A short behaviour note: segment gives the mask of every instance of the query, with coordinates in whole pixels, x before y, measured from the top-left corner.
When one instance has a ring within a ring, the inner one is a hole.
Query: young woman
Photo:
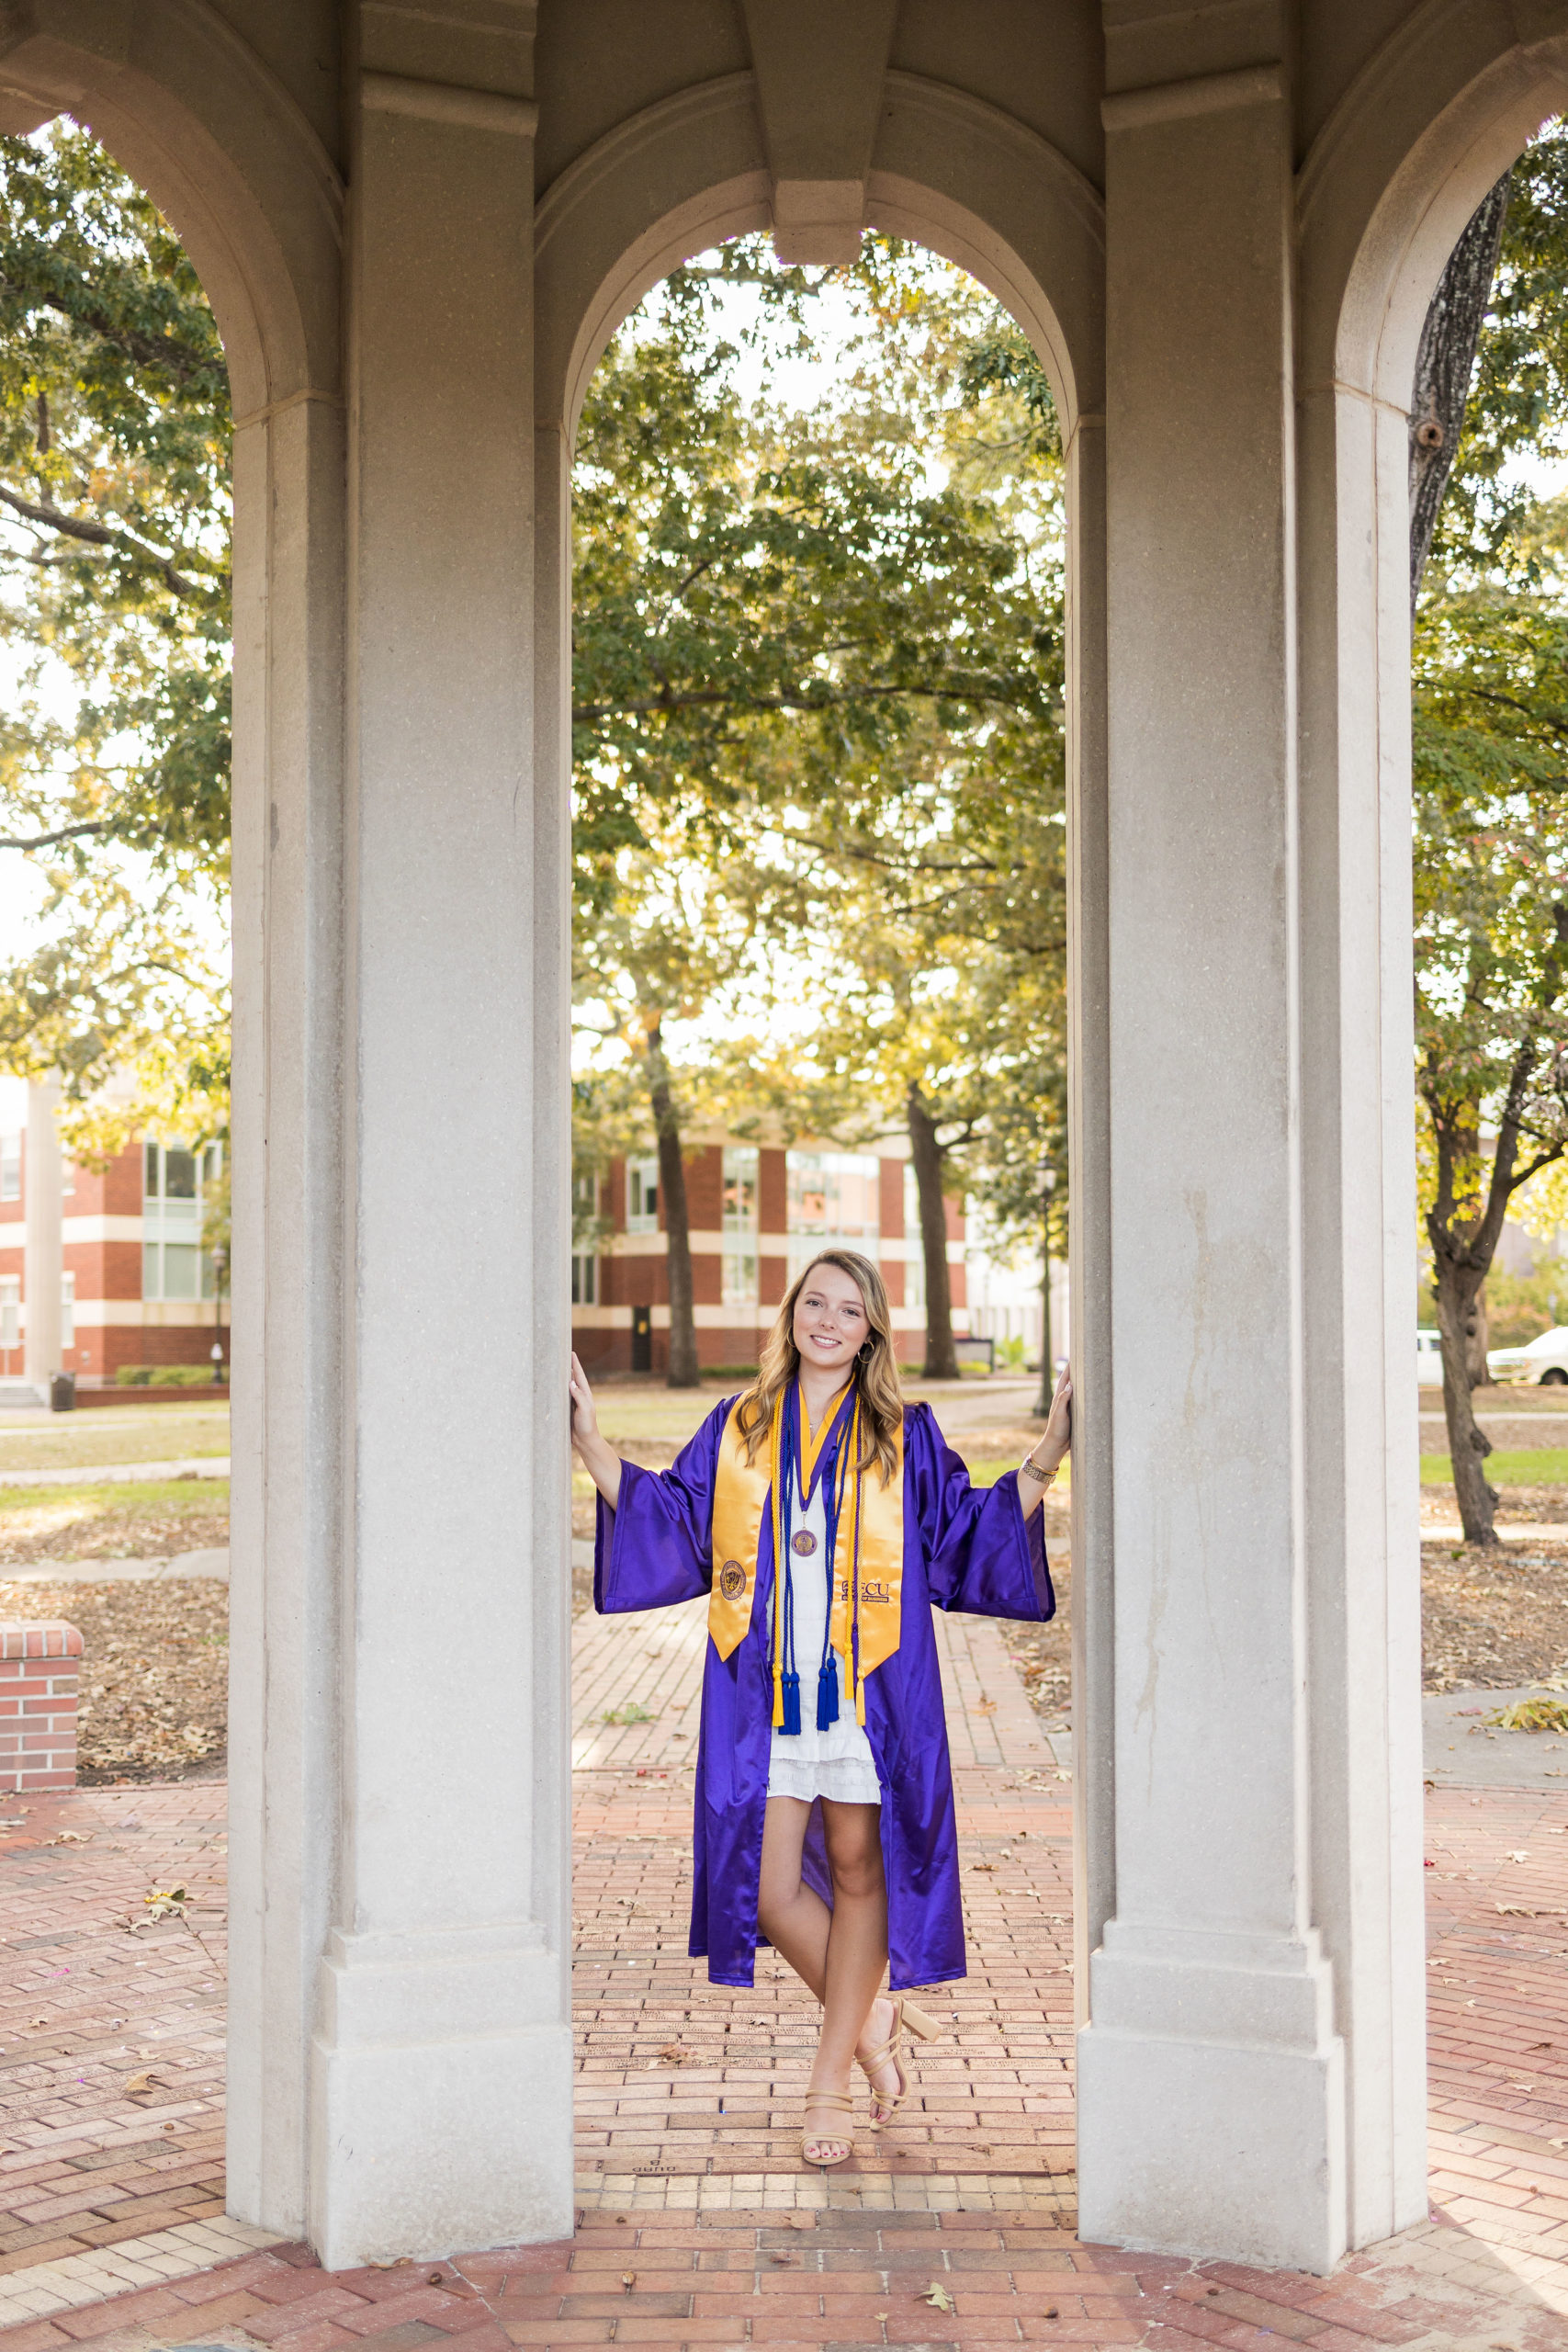
[[[1071,1382],[1062,1374],[1043,1437],[1018,1471],[976,1490],[926,1407],[902,1404],[886,1290],[876,1266],[857,1253],[828,1250],[787,1294],[751,1387],[717,1406],[665,1474],[621,1462],[600,1435],[588,1380],[571,1358],[572,1443],[599,1491],[594,1603],[601,1612],[634,1611],[710,1595],[696,1791],[691,1954],[707,1957],[711,1982],[750,1986],[756,1945],[769,1940],[823,2005],[822,2030],[807,2095],[803,2156],[824,2168],[850,2156],[851,2064],[857,2060],[870,2081],[872,2130],[893,2119],[910,2093],[905,2041],[936,2030],[902,1991],[965,1973],[953,1792],[931,1606],[1038,1621],[1054,1613],[1039,1505],[1069,1447]]]

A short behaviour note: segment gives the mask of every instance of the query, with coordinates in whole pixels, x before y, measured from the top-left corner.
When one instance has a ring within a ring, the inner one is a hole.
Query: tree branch
[[[100,833],[107,830],[105,822],[94,820],[64,827],[27,840],[17,837],[0,837],[0,849],[28,851],[42,848],[70,838]]]
[[[180,572],[167,557],[131,533],[66,514],[57,508],[30,502],[0,484],[0,502],[28,522],[93,546],[128,548],[150,561],[174,594],[186,600],[210,594],[210,591]]]

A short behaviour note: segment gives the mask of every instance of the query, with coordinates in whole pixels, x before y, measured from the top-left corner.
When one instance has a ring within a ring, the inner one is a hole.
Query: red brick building
[[[114,1385],[120,1366],[206,1365],[216,1340],[228,1355],[228,1303],[215,1300],[211,1254],[202,1247],[202,1212],[222,1166],[221,1146],[196,1151],[141,1140],[127,1148],[100,1173],[63,1162],[51,1136],[29,1136],[28,1120],[48,1116],[44,1090],[0,1079],[0,1380],[40,1377],[27,1351],[29,1279],[59,1285],[59,1336],[41,1375],[57,1369],[73,1373],[82,1389]],[[48,1183],[50,1169],[58,1199],[29,1229],[29,1191]]]
[[[791,1280],[824,1246],[857,1249],[878,1262],[888,1289],[901,1362],[919,1363],[925,1345],[924,1270],[912,1169],[898,1142],[860,1154],[823,1147],[768,1148],[714,1136],[690,1147],[685,1164],[699,1362],[706,1368],[751,1366]],[[615,1160],[605,1178],[578,1180],[579,1243],[572,1268],[572,1342],[588,1371],[664,1371],[668,1362],[669,1306],[666,1228],[655,1157]],[[964,1217],[959,1203],[947,1203],[950,1277],[956,1329],[967,1329]]]

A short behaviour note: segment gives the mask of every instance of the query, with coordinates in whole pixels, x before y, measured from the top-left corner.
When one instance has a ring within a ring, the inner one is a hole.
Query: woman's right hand
[[[572,1446],[608,1507],[614,1510],[618,1505],[622,1462],[600,1433],[592,1393],[576,1352],[570,1355],[570,1391]]]
[[[571,1437],[573,1445],[581,1452],[583,1441],[591,1441],[599,1435],[595,1406],[591,1388],[579,1359],[573,1351],[570,1360],[570,1367],[569,1384]]]

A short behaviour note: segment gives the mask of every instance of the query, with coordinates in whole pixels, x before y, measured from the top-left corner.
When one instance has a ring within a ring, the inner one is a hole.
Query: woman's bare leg
[[[775,1796],[767,1802],[759,1895],[759,1921],[776,1951],[824,2004],[823,2028],[811,2079],[811,2089],[847,2092],[852,2058],[886,2041],[893,2026],[892,2004],[877,1996],[886,1963],[886,1901],[881,1858],[878,1806],[823,1802],[823,1818],[835,1902],[831,1909],[801,1880],[801,1861],[810,1807],[801,1801]],[[842,2130],[809,2135],[807,2155],[829,2161],[849,2144]],[[897,2089],[897,2071],[888,2065],[876,2071],[873,2088]],[[837,2120],[842,2109],[818,2109],[824,2120]]]
[[[776,1795],[766,1802],[758,1902],[759,1922],[769,1941],[820,2001],[824,1995],[831,1911],[819,1895],[802,1880],[802,1857],[811,1807],[805,1801]]]
[[[887,1904],[881,1848],[879,1805],[823,1801],[823,1820],[834,1894],[824,1996],[824,2020],[812,2080],[818,2086],[842,2089],[848,2085],[851,2060],[887,2041],[896,2015],[891,1998],[879,1993],[887,1964]],[[886,2062],[872,2075],[872,2089],[897,2093],[897,2070]]]

